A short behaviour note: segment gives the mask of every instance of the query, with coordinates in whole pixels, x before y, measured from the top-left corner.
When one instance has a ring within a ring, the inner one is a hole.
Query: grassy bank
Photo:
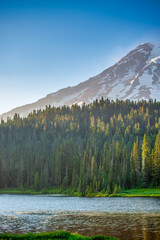
[[[160,188],[142,188],[140,189],[135,189],[121,190],[121,192],[119,193],[110,194],[102,192],[93,193],[89,193],[85,195],[85,197],[160,197]],[[61,196],[65,195],[70,196],[75,196],[80,197],[84,196],[80,193],[71,191],[70,189],[65,190],[60,188],[58,189],[45,189],[38,191],[36,191],[32,189],[25,190],[13,189],[0,189],[0,194],[34,194],[32,195],[41,194],[58,194]]]
[[[70,191],[67,189],[68,190],[64,190],[60,188],[58,189],[44,189],[40,190],[28,189],[0,189],[0,194],[29,194],[33,195],[44,194],[55,194],[66,195],[70,195]]]
[[[160,188],[145,188],[143,189],[134,189],[124,190],[121,194],[120,192],[120,196],[125,197],[160,197]]]
[[[142,189],[135,189],[121,190],[121,192],[117,193],[110,194],[101,192],[95,193],[90,193],[85,196],[88,197],[160,197],[160,188],[142,188],[144,189],[140,188]],[[80,194],[76,193],[74,193],[74,196],[81,196]]]
[[[22,239],[28,240],[30,239],[34,240],[35,239],[42,239],[40,240],[49,239],[56,239],[61,240],[59,239],[72,240],[116,240],[116,238],[110,237],[100,236],[88,237],[82,236],[78,234],[74,234],[69,232],[63,231],[55,231],[57,232],[40,233],[32,233],[16,235],[12,234],[0,234],[0,240],[5,240]]]

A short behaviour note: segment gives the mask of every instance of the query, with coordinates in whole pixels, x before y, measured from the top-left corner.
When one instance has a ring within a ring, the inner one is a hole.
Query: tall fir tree
[[[160,185],[160,131],[159,131],[156,138],[155,145],[154,153],[153,168],[153,175],[155,179],[157,185]]]
[[[142,176],[143,186],[146,187],[147,187],[150,181],[151,181],[152,173],[152,167],[151,154],[151,150],[148,138],[147,138],[146,134],[144,134],[142,146]]]

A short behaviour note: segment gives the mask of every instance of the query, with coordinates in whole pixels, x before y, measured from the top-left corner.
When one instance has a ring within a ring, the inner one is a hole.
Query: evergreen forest
[[[55,107],[48,106],[43,110],[34,111],[24,118],[22,118],[16,113],[13,119],[8,118],[6,122],[1,119],[0,128],[0,189],[7,189],[11,188],[22,189],[33,189],[37,190],[53,188],[69,189],[74,193],[78,193],[83,196],[93,192],[103,192],[112,193],[121,189],[126,189],[138,187],[156,187],[160,185],[160,103],[152,100],[135,102],[127,100],[123,101],[118,100],[114,101],[107,100],[99,99],[88,105],[83,104],[81,107],[76,104],[71,106]]]

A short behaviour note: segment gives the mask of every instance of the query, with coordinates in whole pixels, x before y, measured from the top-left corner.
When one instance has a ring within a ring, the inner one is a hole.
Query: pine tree
[[[36,172],[34,178],[34,188],[35,190],[39,190],[40,189],[39,186],[40,186],[39,181],[39,176],[38,172]]]
[[[144,134],[142,146],[142,177],[143,185],[144,187],[148,186],[149,183],[151,179],[152,173],[152,166],[151,157],[151,153],[150,153],[151,151],[148,139],[147,138],[146,134]]]
[[[156,138],[155,145],[153,165],[153,175],[157,185],[159,185],[160,183],[160,131],[159,131]]]
[[[3,186],[3,175],[2,164],[2,160],[0,155],[0,188],[4,187]]]
[[[138,137],[135,143],[134,141],[133,149],[131,155],[130,162],[131,160],[131,181],[133,186],[138,186],[140,179],[140,161],[139,152]]]

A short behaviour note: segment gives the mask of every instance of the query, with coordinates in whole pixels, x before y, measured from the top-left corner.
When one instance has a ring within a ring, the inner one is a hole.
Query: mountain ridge
[[[15,113],[20,114],[21,117],[24,117],[34,110],[44,109],[46,105],[57,106],[77,104],[81,106],[84,102],[88,104],[96,99],[100,99],[102,97],[115,100],[117,99],[124,100],[128,99],[136,101],[143,99],[147,100],[151,98],[153,99],[160,100],[160,43],[144,43],[138,46],[133,50],[128,53],[127,55],[120,59],[117,63],[101,72],[101,73],[82,82],[75,86],[61,89],[56,92],[51,93],[35,102],[18,107],[13,109],[7,113],[3,113],[0,117],[6,120],[8,115],[11,119]]]

